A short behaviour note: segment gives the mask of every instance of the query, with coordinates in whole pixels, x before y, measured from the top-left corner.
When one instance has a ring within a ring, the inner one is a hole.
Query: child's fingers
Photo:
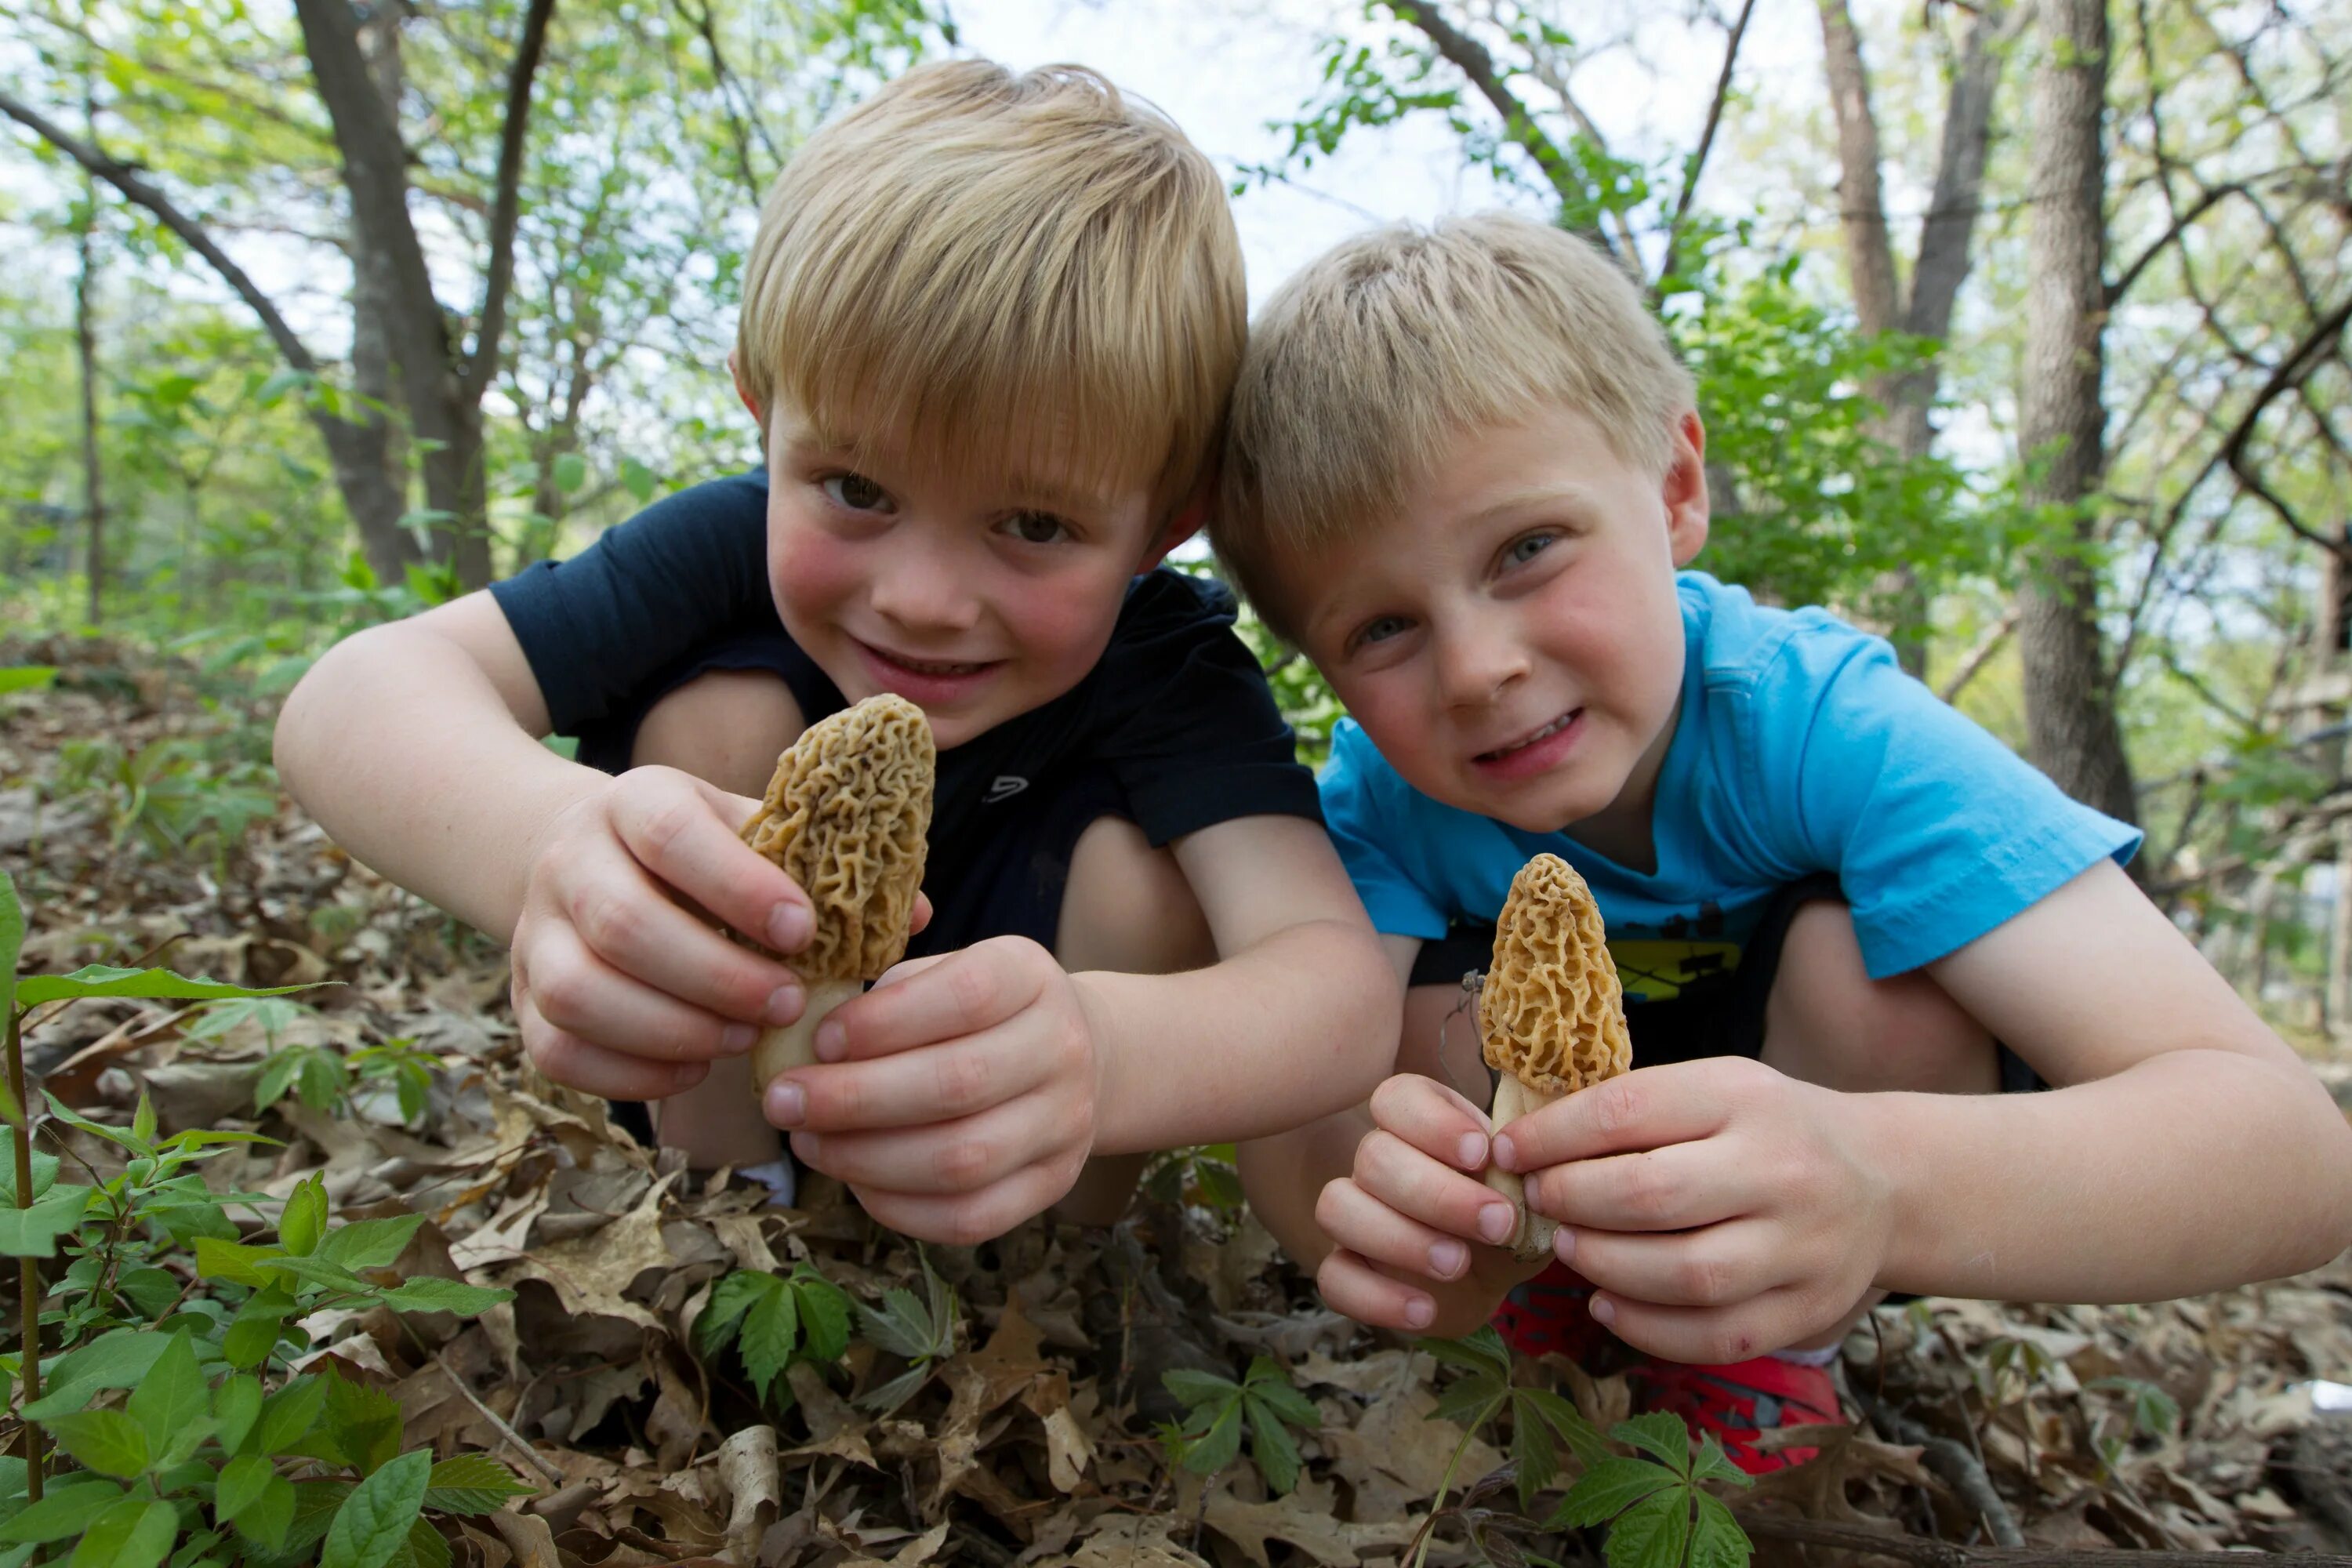
[[[919,934],[929,926],[934,913],[933,906],[927,894],[919,891],[914,901],[909,922],[909,934]]]
[[[1789,1249],[1774,1245],[1774,1228],[1751,1221],[1737,1221],[1669,1234],[1628,1234],[1578,1229],[1573,1232],[1573,1268],[1592,1284],[1616,1297],[1668,1307],[1727,1307],[1756,1299],[1793,1281]]]
[[[1669,1064],[1633,1071],[1578,1091],[1496,1131],[1495,1162],[1507,1170],[1525,1172],[1606,1154],[1650,1149],[1707,1136],[1724,1127],[1729,1113],[1724,1091],[1723,1068],[1727,1065],[1766,1072],[1771,1070],[1744,1060],[1714,1059]]]
[[[1047,1157],[1069,1142],[1065,1129],[1045,1122],[1033,1107],[1015,1102],[948,1122],[878,1131],[821,1134],[799,1130],[793,1134],[793,1148],[810,1164],[852,1185],[866,1185],[912,1195],[950,1195],[981,1191]]]
[[[871,1058],[982,1032],[1012,1017],[1036,1000],[1047,980],[1060,973],[1049,952],[1027,939],[999,937],[945,956],[877,988],[838,1008],[819,1029],[819,1053],[831,1062]],[[838,1026],[837,1050],[824,1037]]]
[[[724,925],[784,954],[804,946],[814,927],[807,895],[779,868],[749,847],[739,836],[740,825],[760,803],[734,795],[670,769],[645,769],[625,775],[627,784],[614,790],[609,808],[614,829],[635,859],[662,882],[682,893]]]
[[[1377,1129],[1359,1141],[1353,1163],[1353,1183],[1383,1205],[1447,1235],[1499,1244],[1508,1238],[1516,1220],[1512,1205],[1476,1178],[1452,1169],[1384,1131]]]
[[[1404,1275],[1451,1280],[1465,1273],[1471,1261],[1467,1243],[1402,1214],[1367,1192],[1354,1180],[1343,1178],[1327,1183],[1318,1196],[1316,1211],[1317,1225],[1339,1247]]]
[[[610,966],[685,1003],[735,1020],[781,1026],[800,1016],[805,998],[800,981],[786,966],[727,938],[676,904],[640,868],[630,865],[593,868],[564,889],[565,912],[588,948]]]
[[[824,1132],[854,1132],[940,1123],[971,1115],[1033,1091],[1052,1076],[1054,1064],[1049,1055],[1029,1048],[1024,1030],[1003,1025],[971,1037],[893,1055],[795,1068],[770,1086],[764,1101],[776,1125]]]
[[[601,1047],[559,1029],[546,1021],[519,982],[515,1011],[525,1051],[533,1065],[552,1081],[610,1100],[646,1100],[663,1099],[695,1086],[709,1074],[708,1065],[699,1061],[668,1062],[649,1059]]]
[[[517,963],[539,1014],[556,1029],[593,1044],[634,1056],[670,1061],[705,1061],[718,1057],[748,1053],[759,1032],[749,1024],[723,1019],[645,984],[612,967],[588,950],[572,930],[554,921],[533,929],[527,952],[518,951]]]
[[[1536,1171],[1526,1177],[1527,1202],[1539,1214],[1578,1227],[1614,1232],[1675,1231],[1717,1224],[1754,1211],[1761,1196],[1756,1174],[1727,1158],[1726,1139],[1701,1139],[1643,1152],[1587,1159]]]
[[[1081,1161],[1066,1165],[1039,1165],[1024,1168],[982,1190],[952,1196],[916,1194],[852,1184],[852,1189],[867,1214],[881,1225],[918,1239],[955,1246],[972,1246],[1003,1235],[1059,1201],[1074,1184]]]
[[[1390,1077],[1375,1089],[1370,1105],[1376,1124],[1423,1152],[1467,1172],[1483,1171],[1488,1161],[1489,1118],[1468,1100],[1450,1088],[1424,1076],[1402,1074]]]
[[[1728,1308],[1664,1306],[1598,1291],[1591,1300],[1591,1310],[1612,1333],[1638,1350],[1666,1360],[1700,1367],[1743,1362],[1809,1338],[1837,1321],[1834,1310],[1826,1315],[1812,1310],[1807,1299],[1793,1289],[1780,1289]]]
[[[1425,1329],[1434,1321],[1435,1302],[1430,1293],[1381,1272],[1368,1260],[1345,1249],[1337,1249],[1327,1255],[1318,1269],[1317,1281],[1320,1294],[1332,1310],[1370,1326],[1411,1331]]]

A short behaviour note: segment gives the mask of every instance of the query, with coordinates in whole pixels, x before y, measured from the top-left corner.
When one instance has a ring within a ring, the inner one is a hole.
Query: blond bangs
[[[1164,514],[1183,500],[1213,455],[1246,326],[1239,250],[1222,184],[1203,158],[1163,119],[1133,107],[1093,73],[1061,67],[1016,79],[982,62],[960,62],[913,72],[810,142],[772,191],[748,276],[737,358],[747,388],[763,408],[788,404],[827,434],[887,434],[970,472],[1011,471],[1098,493],[1142,482]]]
[[[1277,578],[1282,560],[1359,541],[1399,517],[1410,491],[1432,474],[1464,432],[1522,422],[1545,406],[1568,406],[1592,419],[1620,458],[1663,474],[1677,419],[1693,405],[1693,384],[1631,279],[1594,248],[1565,233],[1512,214],[1486,214],[1445,221],[1428,231],[1400,224],[1344,242],[1286,283],[1259,313],[1234,392],[1212,541],[1229,571],[1268,623],[1287,636]]]

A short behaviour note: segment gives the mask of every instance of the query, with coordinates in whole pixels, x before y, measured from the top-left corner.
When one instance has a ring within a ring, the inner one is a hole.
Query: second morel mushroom
[[[761,807],[740,829],[743,840],[792,876],[812,900],[815,930],[806,948],[786,959],[806,987],[806,1009],[795,1024],[765,1031],[752,1048],[755,1079],[762,1087],[783,1070],[815,1061],[812,1039],[819,1021],[903,957],[925,864],[937,751],[928,721],[919,707],[888,693],[870,698],[808,727],[780,758]]]
[[[1499,1073],[1491,1112],[1496,1129],[1541,1106],[1628,1070],[1631,1051],[1619,981],[1597,905],[1580,873],[1559,858],[1546,853],[1531,859],[1517,873],[1499,921],[1490,967],[1477,998],[1484,1060]],[[1519,1258],[1529,1261],[1549,1255],[1557,1224],[1528,1210],[1520,1176],[1489,1168],[1486,1184],[1511,1200],[1518,1219],[1509,1244]]]

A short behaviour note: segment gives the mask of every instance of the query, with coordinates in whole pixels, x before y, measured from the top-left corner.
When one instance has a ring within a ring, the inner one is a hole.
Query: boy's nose
[[[971,629],[979,620],[979,600],[970,588],[971,574],[950,561],[936,558],[926,552],[910,552],[885,564],[874,578],[870,600],[877,612],[901,626],[927,631],[961,631]]]
[[[1437,662],[1443,696],[1450,708],[1480,708],[1489,704],[1527,671],[1524,651],[1504,625],[1496,624],[1494,617],[1480,617],[1460,626],[1444,630],[1437,639]]]

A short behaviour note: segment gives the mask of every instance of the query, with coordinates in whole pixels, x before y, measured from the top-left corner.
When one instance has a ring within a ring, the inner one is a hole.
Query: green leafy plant
[[[127,1127],[98,1121],[51,1098],[27,1095],[21,1039],[33,1010],[100,996],[202,1001],[268,998],[299,987],[252,990],[153,969],[89,967],[66,976],[16,976],[25,923],[12,880],[0,872],[0,992],[6,1025],[0,1253],[17,1258],[22,1316],[16,1345],[0,1365],[18,1384],[23,1454],[0,1458],[0,1568],[19,1568],[53,1543],[74,1541],[70,1568],[192,1568],[241,1562],[254,1568],[447,1568],[450,1548],[426,1515],[485,1513],[531,1489],[489,1456],[401,1453],[402,1410],[390,1394],[322,1369],[295,1373],[290,1363],[311,1344],[300,1321],[326,1309],[371,1307],[473,1316],[511,1298],[511,1292],[390,1270],[424,1221],[418,1215],[333,1225],[322,1176],[301,1181],[277,1209],[274,1242],[246,1241],[233,1208],[266,1220],[267,1194],[212,1189],[200,1168],[233,1144],[274,1142],[255,1132],[195,1128],[163,1136],[153,1105],[143,1094]],[[91,1163],[55,1133],[62,1124],[111,1147],[113,1157]],[[42,1262],[66,1260],[58,1290],[44,1290]],[[59,1179],[68,1156],[85,1181]]]
[[[117,848],[135,837],[149,853],[157,856],[201,851],[221,860],[254,825],[275,816],[278,797],[264,766],[249,761],[215,761],[194,741],[173,737],[129,750],[109,738],[70,741],[61,748],[57,780],[60,792],[98,791],[108,800],[110,839]]]
[[[905,1372],[862,1395],[859,1404],[883,1412],[895,1410],[929,1381],[940,1363],[952,1354],[955,1349],[957,1320],[954,1292],[931,1268],[927,1255],[921,1258],[926,1289],[921,1299],[904,1287],[888,1289],[878,1310],[863,1302],[852,1302],[868,1340],[883,1351],[900,1356],[909,1363]]]
[[[1635,1450],[1632,1456],[1619,1455],[1573,1405],[1553,1391],[1514,1385],[1510,1352],[1491,1327],[1459,1340],[1423,1340],[1418,1347],[1463,1374],[1443,1391],[1430,1418],[1454,1420],[1464,1429],[1411,1559],[1417,1568],[1426,1558],[1460,1460],[1477,1434],[1507,1410],[1512,1419],[1511,1459],[1520,1517],[1511,1520],[1477,1507],[1458,1510],[1481,1551],[1495,1555],[1487,1534],[1610,1526],[1605,1552],[1612,1568],[1744,1568],[1753,1547],[1727,1506],[1702,1489],[1708,1480],[1749,1485],[1710,1433],[1694,1453],[1687,1428],[1671,1413],[1653,1413],[1614,1425],[1607,1437]],[[1559,1477],[1564,1447],[1580,1474],[1549,1515],[1537,1521],[1537,1500]],[[1473,1502],[1488,1489],[1484,1482],[1465,1501]],[[1527,1554],[1514,1543],[1505,1553]]]
[[[741,1359],[763,1404],[774,1394],[784,1406],[792,1402],[791,1385],[779,1377],[795,1361],[824,1365],[838,1363],[849,1346],[852,1302],[844,1292],[804,1260],[788,1277],[758,1270],[737,1270],[719,1279],[695,1329],[696,1345],[706,1358],[719,1355],[731,1343],[740,1342]]]
[[[1241,1383],[1203,1370],[1174,1369],[1162,1373],[1162,1385],[1189,1407],[1185,1418],[1164,1428],[1161,1435],[1172,1457],[1187,1468],[1205,1477],[1222,1469],[1237,1457],[1244,1426],[1248,1429],[1252,1455],[1269,1487],[1276,1495],[1288,1493],[1297,1484],[1302,1460],[1288,1426],[1309,1432],[1321,1428],[1321,1418],[1314,1405],[1293,1385],[1286,1370],[1268,1356],[1255,1356]]]
[[[1139,1183],[1147,1196],[1156,1202],[1171,1205],[1192,1201],[1226,1217],[1238,1215],[1244,1205],[1244,1193],[1234,1162],[1233,1147],[1230,1143],[1174,1149],[1157,1156],[1146,1170]]]
[[[1703,1488],[1704,1481],[1722,1481],[1744,1488],[1752,1483],[1730,1460],[1711,1433],[1694,1452],[1684,1422],[1671,1413],[1654,1412],[1615,1424],[1609,1436],[1647,1457],[1609,1457],[1590,1464],[1544,1522],[1546,1530],[1608,1525],[1605,1556],[1612,1568],[1743,1568],[1752,1555],[1752,1543],[1727,1506]]]

